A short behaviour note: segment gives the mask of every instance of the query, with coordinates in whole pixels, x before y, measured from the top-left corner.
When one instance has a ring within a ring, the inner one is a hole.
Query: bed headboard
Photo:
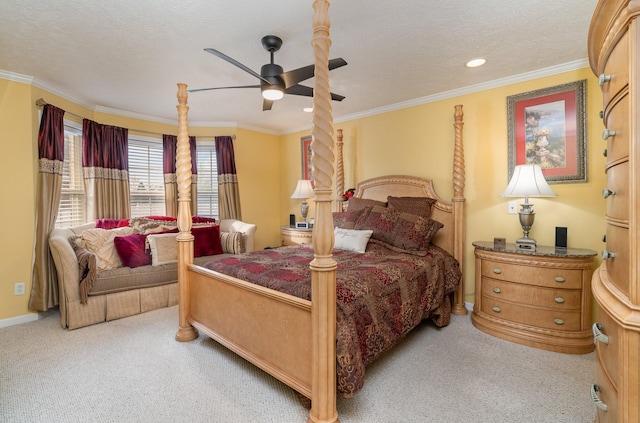
[[[358,198],[371,199],[386,202],[388,196],[407,197],[425,197],[432,198],[437,200],[434,206],[432,218],[442,223],[444,227],[440,229],[433,239],[433,243],[444,249],[455,256],[454,242],[455,234],[455,225],[454,208],[452,203],[443,200],[435,191],[432,180],[424,178],[404,175],[388,175],[369,179],[362,181],[357,184],[354,196]]]

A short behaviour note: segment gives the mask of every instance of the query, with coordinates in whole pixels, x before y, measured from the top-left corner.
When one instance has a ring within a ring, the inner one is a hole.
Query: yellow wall
[[[386,174],[405,174],[432,178],[439,193],[445,198],[451,198],[453,194],[451,171],[453,152],[453,105],[462,104],[464,115],[464,142],[466,169],[465,302],[474,303],[474,259],[472,242],[478,240],[491,240],[495,237],[504,237],[511,243],[523,235],[517,215],[507,215],[507,199],[499,196],[508,184],[508,154],[506,100],[508,96],[584,79],[588,80],[587,97],[588,183],[551,184],[558,197],[532,199],[537,216],[530,236],[545,245],[555,245],[555,226],[567,226],[569,247],[584,248],[600,251],[606,205],[599,192],[606,184],[603,151],[605,144],[601,139],[602,123],[598,116],[602,102],[602,96],[595,77],[588,68],[524,82],[346,122],[337,123],[333,126],[344,130],[345,188],[353,187],[357,181]],[[281,201],[282,212],[281,223],[287,225],[289,212],[299,216],[299,202],[288,198],[300,176],[300,137],[309,133],[303,132],[283,136],[283,162],[293,161],[293,165],[283,168],[282,183],[286,190]]]
[[[333,126],[344,130],[345,188],[353,187],[357,181],[385,174],[407,174],[433,178],[437,189],[444,198],[452,197],[451,164],[453,152],[453,106],[463,104],[466,169],[465,302],[474,303],[473,241],[504,237],[511,242],[522,235],[517,215],[507,215],[507,199],[498,197],[507,185],[507,137],[506,98],[511,95],[583,79],[588,79],[587,99],[588,183],[552,184],[559,197],[534,200],[537,217],[530,235],[541,244],[554,245],[555,226],[568,226],[568,246],[600,250],[606,206],[599,193],[606,184],[602,151],[605,145],[600,136],[603,127],[598,115],[603,100],[596,79],[587,68],[501,87],[351,121],[337,123]],[[0,137],[3,149],[11,159],[1,170],[0,177],[13,183],[2,186],[2,199],[17,204],[0,210],[2,243],[0,247],[0,320],[27,314],[28,295],[13,297],[13,283],[25,280],[29,293],[33,243],[38,113],[33,101],[40,97],[68,111],[105,123],[158,133],[175,133],[174,126],[94,112],[28,85],[0,80]],[[293,212],[300,220],[300,201],[289,198],[301,176],[300,138],[311,133],[307,131],[278,136],[237,128],[191,128],[189,134],[199,136],[236,135],[235,149],[241,194],[243,220],[258,224],[256,248],[280,245],[279,226],[288,224],[288,215]],[[315,212],[311,204],[310,217]]]

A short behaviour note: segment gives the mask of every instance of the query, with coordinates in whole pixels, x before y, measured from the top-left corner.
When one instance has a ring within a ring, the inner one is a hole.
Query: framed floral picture
[[[313,174],[313,168],[311,159],[312,155],[311,145],[312,137],[309,135],[301,138],[301,157],[302,179],[310,180],[313,186],[314,183]]]
[[[539,164],[548,183],[587,182],[586,98],[586,80],[582,80],[507,97],[508,139],[508,152],[509,156],[508,181],[512,177],[514,166],[522,164]]]

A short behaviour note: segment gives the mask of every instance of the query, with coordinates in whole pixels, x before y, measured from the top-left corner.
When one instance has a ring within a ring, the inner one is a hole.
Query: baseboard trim
[[[30,313],[24,315],[13,317],[0,320],[0,328],[3,328],[21,324],[31,322],[40,319],[39,313]]]

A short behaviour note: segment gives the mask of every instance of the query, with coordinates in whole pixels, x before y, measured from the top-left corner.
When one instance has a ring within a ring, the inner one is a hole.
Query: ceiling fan
[[[211,48],[205,48],[204,50],[232,64],[259,79],[260,85],[230,86],[187,90],[191,92],[224,89],[247,88],[260,88],[263,98],[263,111],[271,110],[274,101],[283,98],[284,94],[288,94],[313,97],[313,88],[299,84],[301,82],[314,77],[314,65],[310,65],[284,72],[282,67],[274,63],[274,53],[282,47],[282,39],[274,35],[267,35],[261,39],[264,48],[270,52],[270,63],[263,65],[259,74],[239,62],[219,51]],[[346,65],[346,61],[341,58],[329,60],[328,66],[330,70]],[[346,97],[337,94],[331,93],[332,100],[341,101]]]

